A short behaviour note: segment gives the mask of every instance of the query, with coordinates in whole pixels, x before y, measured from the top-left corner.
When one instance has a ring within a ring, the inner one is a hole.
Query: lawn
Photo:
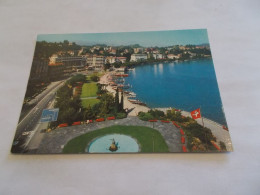
[[[82,92],[80,97],[82,98],[87,97],[95,97],[97,96],[96,93],[98,89],[96,82],[92,82],[88,83],[85,83],[82,88]]]
[[[96,82],[88,82],[90,83],[85,83],[82,88],[82,92],[80,97],[82,98],[91,97],[95,97],[97,96],[96,93],[98,89],[97,84]],[[89,105],[92,106],[95,104],[99,102],[99,100],[95,98],[93,99],[84,99],[80,100],[82,101],[82,106],[85,108],[89,106]]]
[[[99,100],[97,99],[83,99],[82,98],[81,103],[84,108],[87,108],[90,104],[91,107],[95,104],[99,102]]]
[[[136,139],[138,142],[141,148],[141,152],[145,153],[158,152],[169,152],[168,147],[165,141],[160,133],[156,130],[148,127],[138,126],[123,126],[115,125],[117,126],[113,126],[104,128],[84,134],[75,138],[74,138],[68,142],[65,146],[63,150],[63,153],[85,153],[85,150],[87,146],[94,138],[114,133],[128,135]],[[154,142],[154,148],[153,146],[153,141]]]

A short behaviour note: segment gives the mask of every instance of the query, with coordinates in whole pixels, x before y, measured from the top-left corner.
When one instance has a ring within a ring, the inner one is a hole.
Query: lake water
[[[129,136],[120,134],[110,134],[98,138],[91,142],[89,146],[89,147],[86,148],[86,152],[93,153],[135,153],[139,151],[139,146],[135,139]],[[109,148],[111,144],[113,139],[114,139],[118,147],[118,150],[113,152],[110,151]]]
[[[210,119],[221,124],[227,125],[223,110],[214,68],[213,63],[211,59],[207,59],[204,60],[164,63],[148,64],[137,66],[134,71],[129,71],[129,77],[126,78],[126,82],[133,86],[130,90],[136,93],[138,99],[147,104],[147,106],[151,108],[166,107],[173,107],[187,111],[191,111],[201,107],[202,116]]]

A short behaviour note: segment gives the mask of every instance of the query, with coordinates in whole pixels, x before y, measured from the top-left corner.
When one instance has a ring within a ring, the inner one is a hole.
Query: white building
[[[106,62],[107,61],[111,64],[116,63],[114,62],[118,62],[125,63],[126,61],[126,57],[119,57],[109,56],[106,58]]]
[[[105,63],[105,58],[104,56],[100,56],[92,55],[94,56],[89,56],[87,59],[87,65],[88,65],[92,67],[96,70],[101,70],[103,67]]]
[[[172,54],[168,54],[167,57],[169,59],[179,59],[180,58],[180,54],[176,55]]]
[[[117,61],[120,61],[121,63],[125,63],[127,58],[125,57],[117,57]]]
[[[49,59],[49,64],[64,63],[70,64],[71,66],[75,65],[79,65],[84,66],[86,63],[86,57],[82,56],[58,56],[57,54],[53,54]]]
[[[131,57],[130,61],[138,61],[147,60],[147,54],[132,54]]]
[[[163,59],[163,54],[157,53],[158,54],[153,54],[153,58],[156,59]]]
[[[58,55],[57,54],[53,54],[49,59],[49,64],[55,64],[58,57]]]
[[[108,56],[107,58],[106,56],[106,62],[110,62],[108,63],[112,64],[116,62],[116,57],[112,56]]]
[[[134,53],[141,53],[145,50],[143,48],[134,48]]]

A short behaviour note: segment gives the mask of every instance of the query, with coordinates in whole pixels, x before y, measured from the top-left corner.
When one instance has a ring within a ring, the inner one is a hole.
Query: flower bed
[[[74,122],[73,121],[72,126],[79,125],[81,124],[81,121],[76,121],[78,122]]]
[[[97,121],[95,122],[101,122],[106,120],[104,118],[100,118],[95,120]]]

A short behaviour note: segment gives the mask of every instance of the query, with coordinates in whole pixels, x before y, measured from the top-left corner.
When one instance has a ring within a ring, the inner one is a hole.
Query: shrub
[[[197,123],[191,123],[187,125],[186,130],[189,131],[192,136],[192,137],[196,137],[200,139],[202,143],[207,143],[205,144],[211,145],[211,142],[209,141],[213,140],[216,141],[216,139],[213,135],[210,129],[207,128],[202,126]]]
[[[94,74],[90,76],[90,79],[95,82],[99,81],[99,77],[95,74]]]
[[[148,113],[150,113],[154,118],[159,119],[163,119],[165,116],[164,112],[159,110],[153,109],[149,110]]]
[[[166,117],[171,120],[182,123],[183,122],[187,122],[191,120],[191,118],[189,117],[184,117],[182,116],[180,111],[176,111],[176,109],[172,108],[174,109],[168,110],[167,111]]]
[[[116,116],[117,119],[122,119],[127,117],[127,114],[125,113],[117,113]]]
[[[138,115],[139,119],[142,120],[146,121],[154,119],[156,117],[153,117],[151,113],[139,112]]]

